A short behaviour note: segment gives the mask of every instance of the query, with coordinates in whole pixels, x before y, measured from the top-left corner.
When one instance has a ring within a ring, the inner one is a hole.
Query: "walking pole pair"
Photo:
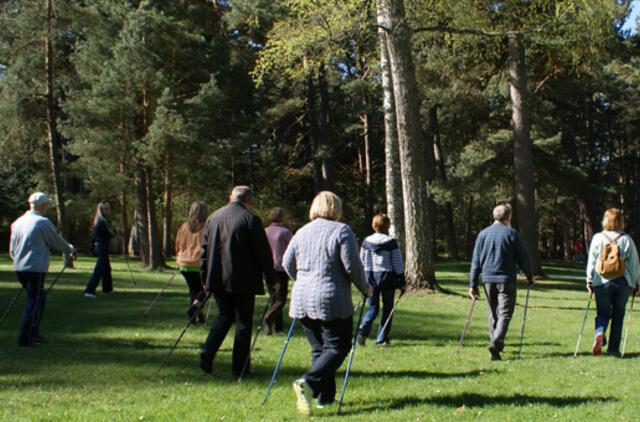
[[[339,401],[337,410],[337,414],[339,414],[341,409],[342,403],[346,388],[350,370],[352,363],[357,342],[357,339],[360,328],[365,302],[367,298],[366,296],[363,296],[361,307],[353,341],[349,360],[342,388],[341,395]]]
[[[472,312],[473,312],[474,306],[478,297],[478,296],[474,295],[473,297],[471,306],[465,323],[463,329],[457,349],[455,354],[458,355],[459,352],[463,342],[463,339],[469,324]]]
[[[278,360],[273,374],[271,379],[265,396],[262,402],[263,406],[265,404],[269,396],[272,386],[274,382],[285,352],[291,336],[294,326],[296,322],[296,318],[293,319],[284,344]]]
[[[251,354],[254,348],[256,341],[261,330],[265,315],[269,308],[270,304],[268,300],[263,312],[259,323],[256,329],[256,332],[250,348],[249,354],[248,354],[246,359],[242,370],[238,379],[238,382],[241,382],[244,375],[249,365]]]
[[[199,303],[195,311],[192,315],[174,344],[158,368],[158,373],[162,369],[164,365],[168,360],[173,351],[177,346],[179,342],[200,311],[204,305],[211,297],[211,293],[208,293],[203,300],[203,301]]]
[[[629,315],[626,328],[625,331],[625,335],[624,337],[622,350],[620,358],[622,359],[624,355],[627,339],[628,334],[630,325],[633,307],[635,297],[635,293],[632,297],[632,299],[629,311]]]
[[[531,284],[530,282],[527,286],[527,291],[525,305],[523,317],[523,319],[521,331],[520,341],[518,353],[518,360],[521,356],[521,351],[523,343],[524,334],[526,319],[528,305],[530,290]]]
[[[380,331],[376,339],[376,343],[378,343],[382,341],[384,337],[384,334],[385,330],[390,322],[393,314],[400,300],[404,293],[400,293],[400,294],[394,305]]]
[[[590,306],[592,299],[593,293],[591,293],[589,297],[588,304],[586,309],[585,314],[579,334],[576,346],[574,352],[573,356],[576,357],[578,352],[579,346],[586,322]],[[626,338],[625,336],[625,340],[626,342]]]
[[[142,317],[144,318],[149,312],[156,302],[166,289],[172,281],[177,274],[178,274],[180,270],[179,269],[174,272],[174,273],[160,291],[151,303],[146,309],[143,313]]]

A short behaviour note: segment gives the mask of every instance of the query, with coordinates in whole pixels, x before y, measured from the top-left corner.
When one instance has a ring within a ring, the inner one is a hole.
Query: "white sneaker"
[[[296,406],[299,413],[306,416],[311,415],[312,390],[304,378],[301,378],[293,382],[293,390],[296,395],[297,401]]]
[[[96,294],[90,293],[85,293],[84,296],[88,298],[96,298]]]

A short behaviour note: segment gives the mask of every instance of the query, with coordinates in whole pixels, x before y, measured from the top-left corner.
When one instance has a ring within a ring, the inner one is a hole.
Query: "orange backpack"
[[[620,250],[616,242],[624,234],[621,234],[613,240],[607,236],[604,232],[602,232],[603,236],[610,242],[604,245],[597,262],[596,269],[598,274],[605,278],[612,279],[624,275],[625,269],[625,263],[620,254]]]

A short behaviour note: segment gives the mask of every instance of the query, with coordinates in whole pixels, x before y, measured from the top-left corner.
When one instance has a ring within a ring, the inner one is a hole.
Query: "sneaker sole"
[[[292,384],[294,392],[297,398],[296,407],[299,413],[303,415],[307,416],[311,414],[311,408],[310,403],[305,396],[304,381],[297,381]]]
[[[602,347],[604,340],[604,335],[602,334],[598,334],[595,339],[594,344],[592,348],[592,354],[596,356],[597,356],[601,355],[602,351]]]

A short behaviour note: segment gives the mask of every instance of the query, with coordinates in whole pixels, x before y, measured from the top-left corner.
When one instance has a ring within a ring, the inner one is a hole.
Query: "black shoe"
[[[357,343],[362,346],[364,346],[366,341],[366,336],[361,335],[363,334],[358,334],[357,339]]]
[[[39,334],[33,334],[32,337],[33,342],[43,343],[47,343],[48,341],[46,338]]]
[[[489,350],[491,354],[491,360],[494,361],[498,361],[502,360],[499,351],[495,345],[490,345],[489,348]]]
[[[198,315],[197,320],[197,322],[201,324],[205,324],[205,317],[203,313],[201,311]]]
[[[206,373],[211,374],[212,372],[212,359],[209,358],[205,353],[201,353],[200,356],[200,368]]]

